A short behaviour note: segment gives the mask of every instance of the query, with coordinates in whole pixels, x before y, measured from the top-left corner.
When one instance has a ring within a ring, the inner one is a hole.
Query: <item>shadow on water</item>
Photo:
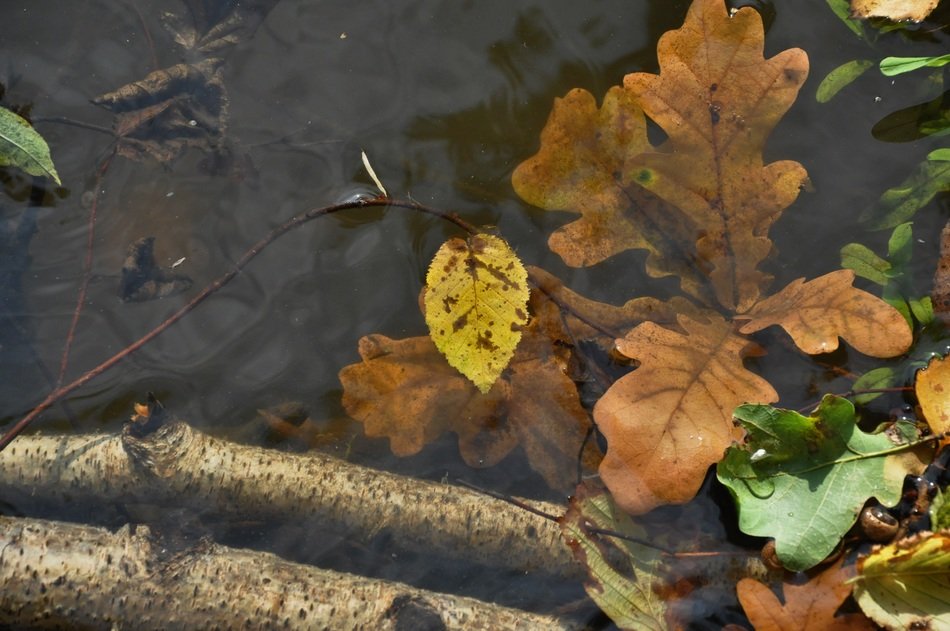
[[[179,268],[200,288],[230,266],[249,245],[293,213],[374,192],[359,159],[362,149],[392,194],[458,212],[473,224],[497,226],[526,262],[544,267],[587,296],[620,304],[638,292],[665,298],[676,286],[645,277],[642,253],[626,252],[592,269],[570,270],[546,246],[547,235],[568,217],[531,208],[516,198],[509,183],[513,167],[534,153],[553,99],[579,86],[600,97],[630,71],[656,72],[656,43],[661,33],[680,26],[688,2],[609,0],[586,2],[520,0],[373,2],[280,0],[253,37],[232,50],[222,73],[230,97],[227,135],[248,169],[208,175],[199,152],[190,152],[171,165],[116,159],[100,185],[93,274],[67,372],[73,378],[153,327],[187,298],[179,295],[147,303],[122,303],[115,290],[128,244],[155,235],[156,261],[165,266],[184,258]],[[118,430],[136,400],[153,390],[174,413],[213,433],[294,449],[294,442],[248,424],[261,408],[299,400],[330,437],[320,447],[373,466],[432,479],[461,478],[495,490],[559,501],[518,452],[493,469],[473,470],[461,463],[454,436],[444,436],[412,458],[395,459],[384,441],[367,439],[342,410],[337,372],[356,360],[359,337],[376,331],[397,338],[426,334],[416,301],[430,256],[455,229],[429,216],[366,208],[315,222],[284,237],[219,294],[150,345],[52,410],[38,424],[38,429]],[[777,285],[837,268],[839,247],[863,235],[856,214],[915,167],[920,149],[882,144],[869,133],[875,121],[905,105],[901,93],[882,78],[854,85],[833,107],[818,105],[812,95],[821,76],[847,59],[867,54],[819,0],[810,0],[787,10],[776,2],[766,53],[798,45],[810,54],[813,74],[769,143],[766,159],[799,159],[810,173],[815,193],[805,192],[771,231],[782,257],[773,266]],[[70,194],[60,198],[12,193],[22,180],[5,185],[0,230],[3,320],[0,324],[0,418],[14,422],[50,390],[75,302],[95,167],[112,142],[108,135],[73,126],[39,123]],[[168,3],[16,1],[5,3],[0,79],[7,87],[7,100],[30,101],[34,117],[63,117],[109,128],[112,116],[88,100],[186,56],[159,22]],[[385,534],[368,543],[348,540],[343,532],[314,535],[320,524],[227,524],[193,515],[195,533],[209,533],[228,544],[274,550],[294,559],[473,595],[529,609],[550,610],[582,599],[579,585],[487,571],[401,551]],[[840,372],[868,368],[843,352],[814,361],[774,343],[775,353],[753,361],[793,408],[815,400],[824,392],[848,390]],[[725,545],[750,543],[731,529],[735,519],[723,493],[706,489],[694,505],[664,509],[649,519],[669,530]],[[945,207],[918,217],[920,287],[924,287],[936,256],[936,232],[948,214]],[[743,619],[730,595],[722,602],[696,602],[696,612],[713,628]],[[108,524],[142,517],[116,507]]]

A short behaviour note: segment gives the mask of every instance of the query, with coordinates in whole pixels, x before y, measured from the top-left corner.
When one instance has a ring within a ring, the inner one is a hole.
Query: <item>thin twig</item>
[[[93,188],[94,192],[87,223],[87,234],[86,255],[84,260],[81,279],[76,304],[70,326],[68,330],[61,357],[60,367],[54,388],[58,388],[62,385],[68,364],[71,349],[80,317],[85,303],[87,291],[91,276],[96,219],[101,189],[101,182],[115,154],[115,149],[105,157],[96,173]]]
[[[158,336],[228,283],[249,263],[269,245],[284,234],[314,219],[345,210],[372,207],[394,207],[433,215],[450,222],[472,235],[479,233],[475,227],[454,214],[409,201],[378,197],[369,199],[363,198],[350,202],[312,209],[289,219],[269,233],[246,251],[231,269],[213,281],[187,303],[160,324],[131,344],[68,384],[56,388],[0,438],[0,452],[45,410],[61,399],[111,368]]]

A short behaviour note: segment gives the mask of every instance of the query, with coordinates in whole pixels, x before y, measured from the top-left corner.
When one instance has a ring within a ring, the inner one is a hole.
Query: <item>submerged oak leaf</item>
[[[447,430],[458,433],[461,455],[469,466],[486,467],[496,464],[521,444],[531,466],[554,488],[565,490],[573,487],[577,456],[590,426],[589,416],[580,403],[574,382],[564,373],[562,359],[552,341],[541,334],[534,320],[528,327],[509,367],[486,393],[480,392],[474,384],[449,365],[428,336],[395,341],[382,335],[365,336],[358,344],[362,362],[342,368],[339,375],[343,388],[343,404],[349,415],[362,423],[367,436],[389,438],[391,450],[398,456],[412,456]],[[599,460],[595,447],[591,443],[584,455],[584,463],[593,470]]]
[[[854,566],[843,566],[844,556],[840,556],[837,561],[806,582],[791,580],[784,581],[782,589],[784,602],[780,601],[770,586],[752,578],[744,578],[736,584],[738,597],[746,614],[757,631],[803,631],[819,629],[823,631],[872,631],[876,627],[861,613],[850,613],[836,616],[838,610],[851,593],[852,585],[848,581],[854,574]]]
[[[808,74],[808,56],[800,49],[788,49],[767,60],[763,57],[764,33],[761,16],[749,6],[730,14],[723,0],[695,0],[681,28],[663,34],[657,48],[660,74],[636,73],[625,76],[623,87],[634,96],[646,114],[670,136],[656,151],[644,153],[635,161],[644,174],[639,178],[643,186],[688,216],[697,228],[696,256],[712,269],[709,273],[719,304],[740,312],[755,303],[772,278],[756,269],[772,249],[767,233],[782,211],[795,200],[808,175],[798,162],[779,161],[764,166],[762,154],[768,134],[790,107]]]
[[[517,256],[503,239],[489,234],[478,234],[465,239],[453,238],[444,243],[434,256],[428,271],[424,298],[425,316],[431,338],[450,364],[471,380],[484,393],[488,391],[508,364],[522,335],[522,329],[527,322],[527,304],[529,296],[526,270]]]
[[[767,381],[744,368],[741,360],[758,347],[752,341],[735,333],[731,324],[715,313],[707,312],[705,318],[678,316],[679,332],[648,322],[641,324],[617,342],[617,348],[622,354],[640,361],[640,368],[616,381],[594,407],[594,420],[608,442],[607,454],[600,466],[601,476],[620,506],[630,513],[641,514],[665,503],[684,503],[692,498],[701,485],[709,466],[719,461],[724,451],[739,435],[731,420],[734,407],[747,402],[775,402],[779,396]]]
[[[738,329],[743,333],[750,334],[772,325],[778,325],[785,329],[799,348],[809,354],[831,352],[837,348],[841,337],[857,350],[872,357],[891,357],[905,353],[913,342],[911,329],[899,311],[878,297],[852,286],[855,275],[852,270],[838,270],[807,282],[802,278],[795,280],[779,292],[754,305],[747,313],[737,316],[737,320],[749,320]]]

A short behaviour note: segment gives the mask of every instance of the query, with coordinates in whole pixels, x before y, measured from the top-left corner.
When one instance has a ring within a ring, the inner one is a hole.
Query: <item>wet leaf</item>
[[[162,15],[166,28],[171,32],[177,43],[186,49],[206,54],[212,53],[219,54],[242,42],[250,39],[271,10],[275,7],[279,0],[229,0],[214,2],[203,0],[185,0],[188,13],[187,17],[171,13]]]
[[[625,76],[624,87],[611,89],[599,111],[590,94],[575,90],[557,104],[545,128],[539,153],[518,167],[513,176],[514,187],[524,200],[547,209],[580,212],[583,218],[554,233],[549,244],[571,265],[591,265],[628,248],[648,249],[647,272],[654,276],[680,274],[684,292],[708,302],[704,276],[709,278],[715,298],[725,307],[745,309],[755,302],[771,278],[755,268],[772,251],[767,232],[777,217],[796,197],[807,175],[800,164],[787,161],[763,165],[762,150],[769,132],[792,103],[807,74],[807,58],[803,50],[787,50],[767,60],[762,57],[763,33],[760,15],[747,6],[730,16],[722,0],[695,0],[681,29],[666,33],[657,45],[661,75],[638,73]],[[642,111],[667,132],[668,140],[655,149],[647,143]]]
[[[868,434],[858,428],[853,404],[843,398],[827,395],[811,416],[764,405],[742,405],[735,410],[735,417],[747,434],[744,445],[730,447],[716,469],[719,481],[728,487],[738,506],[740,529],[747,534],[774,538],[779,561],[789,570],[800,571],[815,566],[834,550],[843,536],[855,522],[865,502],[873,496],[884,506],[894,506],[900,499],[903,480],[908,473],[918,474],[926,467],[926,454],[921,458],[911,449],[895,449],[907,441],[895,442],[890,433]],[[900,423],[899,436],[916,436],[916,431],[909,423]]]
[[[587,567],[588,573],[585,589],[590,597],[614,622],[620,629],[664,631],[670,628],[665,618],[667,605],[654,591],[653,586],[662,583],[659,574],[661,565],[658,551],[638,543],[594,532],[593,528],[608,530],[643,540],[647,533],[622,512],[607,493],[594,491],[583,484],[571,500],[567,512],[559,521],[564,539],[571,548],[576,559]]]
[[[521,337],[522,329],[527,322],[527,304],[529,296],[526,270],[504,239],[489,234],[478,234],[467,239],[453,238],[443,244],[432,260],[426,279],[425,314],[431,337],[439,351],[445,355],[448,363],[472,381],[482,393],[487,393],[508,364]]]
[[[838,609],[851,593],[853,587],[846,581],[854,575],[854,566],[843,567],[843,556],[833,564],[804,583],[786,580],[782,586],[783,602],[779,599],[769,586],[753,578],[744,578],[737,583],[737,592],[742,607],[756,631],[872,631],[876,628],[864,615],[857,613],[835,616]]]
[[[849,61],[839,66],[828,73],[818,86],[816,93],[816,100],[821,103],[825,103],[831,100],[838,92],[861,76],[865,72],[874,65],[874,61],[863,59],[858,59]]]
[[[856,35],[862,39],[867,39],[867,35],[862,21],[854,19],[851,15],[850,5],[848,0],[826,0],[828,5],[835,14],[842,22],[846,26]]]
[[[564,372],[564,361],[557,348],[532,321],[527,328],[509,368],[487,393],[481,393],[474,384],[449,365],[428,336],[396,341],[381,335],[366,336],[358,343],[362,362],[342,368],[340,378],[344,390],[343,404],[349,415],[363,423],[367,436],[389,438],[391,450],[398,456],[413,455],[446,431],[457,432],[462,457],[469,466],[481,467],[494,466],[520,443],[530,463],[554,489],[566,490],[574,487],[577,457],[590,426],[589,416],[580,403],[574,383]],[[588,467],[596,467],[599,458],[591,442],[583,460]]]
[[[911,142],[933,135],[938,136],[947,133],[950,122],[950,110],[948,106],[950,102],[950,92],[944,91],[928,101],[903,108],[890,113],[880,119],[872,128],[872,136],[879,140],[887,142]],[[934,82],[942,87],[942,79],[935,77]],[[940,71],[935,72],[939,75]]]
[[[779,292],[758,303],[747,313],[736,317],[748,321],[740,328],[740,332],[749,334],[773,325],[778,325],[785,329],[799,348],[809,354],[830,352],[838,348],[838,337],[842,338],[861,353],[876,357],[891,357],[904,353],[912,343],[912,335],[907,323],[899,312],[882,300],[862,290],[852,287],[855,273],[850,270],[839,270],[807,282],[803,279],[795,280]]]
[[[925,57],[885,57],[880,63],[880,72],[886,76],[894,76],[922,68],[927,67],[941,67],[950,62],[950,54],[946,55]]]
[[[933,357],[925,368],[918,371],[916,375],[915,392],[924,418],[931,429],[935,434],[944,433],[950,433],[950,359],[945,358]]]
[[[691,499],[701,485],[709,466],[719,461],[724,450],[738,435],[732,421],[732,411],[739,404],[750,401],[773,402],[779,398],[767,381],[743,368],[741,359],[757,347],[753,342],[734,333],[731,325],[715,313],[707,313],[705,319],[694,319],[681,314],[677,320],[682,333],[648,322],[640,325],[616,343],[621,354],[640,361],[640,368],[616,382],[599,401],[594,410],[595,422],[608,441],[607,454],[600,467],[601,476],[620,506],[628,512],[639,514],[665,503],[682,503]]]
[[[898,375],[893,367],[881,367],[875,368],[865,373],[855,381],[852,387],[854,391],[863,390],[868,390],[893,387],[897,383]],[[859,405],[863,405],[879,397],[884,393],[876,392],[858,395],[854,397],[854,401]]]
[[[120,139],[118,153],[130,159],[140,161],[150,158],[168,164],[192,147],[210,154],[223,154],[228,151],[224,141],[228,120],[228,98],[221,74],[222,59],[213,58],[194,63],[183,63],[150,73],[144,79],[130,83],[114,91],[95,98],[93,102],[116,113],[114,128]]]
[[[889,229],[911,219],[916,212],[927,205],[939,192],[950,190],[950,161],[928,156],[927,160],[920,164],[916,172],[904,180],[899,186],[887,189],[876,206],[861,214],[861,220],[867,222],[872,229]]]
[[[24,119],[15,113],[0,106],[0,166],[12,166],[18,168],[31,175],[51,178],[56,184],[62,185],[52,161],[48,145],[41,135]]]
[[[908,21],[919,22],[924,20],[938,4],[940,0],[851,0],[852,15],[861,18],[885,18],[896,22],[901,21]]]
[[[887,629],[950,629],[950,533],[945,531],[934,533],[924,532],[886,546],[878,546],[867,556],[858,560],[854,591],[854,597],[865,614]]]
[[[169,268],[159,266],[154,259],[154,247],[155,237],[143,237],[130,244],[122,270],[118,293],[123,302],[138,302],[162,298],[183,292],[191,287],[192,281],[189,277],[175,273]]]

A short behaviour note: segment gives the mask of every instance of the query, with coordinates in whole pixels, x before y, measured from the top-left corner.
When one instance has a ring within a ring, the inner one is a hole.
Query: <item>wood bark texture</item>
[[[368,538],[386,530],[404,548],[520,571],[541,571],[561,576],[583,577],[583,569],[574,562],[556,524],[506,502],[463,488],[377,471],[317,453],[293,454],[241,445],[208,436],[176,420],[139,439],[127,430],[120,435],[22,436],[0,453],[0,495],[14,506],[27,507],[40,501],[49,506],[85,503],[95,506],[126,502],[197,508],[241,519],[283,520],[308,522],[358,538]],[[565,510],[562,506],[525,500],[527,504],[558,516]]]
[[[577,627],[556,618],[514,610],[463,597],[428,592],[397,583],[333,572],[285,561],[272,554],[235,549],[209,543],[170,556],[152,543],[147,527],[139,527],[133,532],[127,525],[114,534],[102,528],[12,517],[0,517],[0,623],[15,628],[163,629],[455,629],[568,629]]]

